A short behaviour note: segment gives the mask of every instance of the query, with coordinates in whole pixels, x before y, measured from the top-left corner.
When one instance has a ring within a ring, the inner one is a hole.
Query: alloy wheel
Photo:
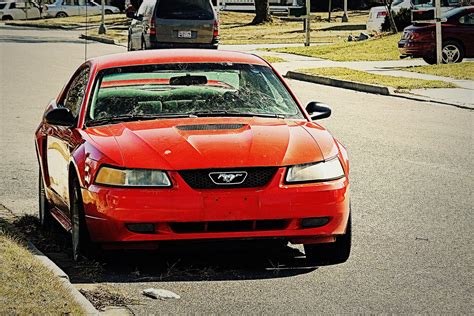
[[[456,45],[452,44],[447,44],[449,45],[444,46],[442,50],[442,57],[443,63],[454,63],[459,62],[460,57],[461,59],[461,54],[460,50]]]

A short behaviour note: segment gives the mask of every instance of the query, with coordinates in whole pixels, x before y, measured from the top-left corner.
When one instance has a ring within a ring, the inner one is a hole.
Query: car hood
[[[197,118],[177,121],[173,119],[122,123],[106,126],[86,128],[85,132],[90,144],[94,147],[94,151],[106,156],[107,163],[130,168],[152,168],[170,170],[213,168],[223,168],[239,166],[284,166],[319,161],[332,157],[338,152],[334,139],[326,130],[314,123],[276,119],[246,118]],[[103,157],[95,157],[103,162]]]

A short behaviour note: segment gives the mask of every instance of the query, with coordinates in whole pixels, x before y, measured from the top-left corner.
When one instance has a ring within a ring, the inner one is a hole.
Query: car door
[[[459,25],[456,31],[456,35],[462,42],[464,46],[465,52],[465,57],[469,58],[474,57],[474,12],[469,12],[459,18]]]
[[[80,13],[78,14],[85,16],[87,11],[87,15],[96,15],[101,14],[101,6],[93,2],[89,1],[84,4],[79,6],[80,10]]]
[[[67,216],[69,216],[69,167],[71,160],[71,152],[78,144],[78,136],[74,132],[75,127],[49,125],[46,130],[47,136],[47,151],[46,155],[47,167],[49,178],[49,189],[53,194],[52,198],[54,206],[61,211]],[[89,67],[84,67],[75,73],[68,86],[58,103],[58,107],[68,108],[77,119],[84,97],[89,76]]]
[[[80,6],[78,1],[76,0],[73,2],[75,3],[69,3],[65,1],[63,3],[61,7],[60,5],[58,12],[61,11],[66,12],[68,16],[75,16],[80,15]]]
[[[16,6],[18,5],[15,2],[11,2],[13,3],[10,3],[9,10],[11,16],[12,16],[14,20],[22,20],[26,19],[26,16],[25,11],[24,11]]]

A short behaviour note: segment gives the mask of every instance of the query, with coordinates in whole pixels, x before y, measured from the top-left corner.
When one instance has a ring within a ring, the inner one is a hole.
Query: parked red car
[[[466,57],[474,57],[474,5],[467,7],[462,7],[453,9],[445,13],[446,22],[442,22],[442,59],[443,63],[455,63],[460,62]],[[405,28],[401,39],[398,44],[401,57],[421,57],[429,64],[436,64],[436,55],[435,24],[416,24]]]
[[[51,101],[36,132],[36,147],[40,170],[39,178],[40,220],[44,225],[53,218],[72,234],[73,255],[76,261],[80,254],[98,248],[153,248],[160,242],[170,240],[276,238],[305,245],[306,257],[314,264],[330,264],[345,262],[350,254],[351,234],[349,179],[349,164],[346,149],[321,126],[312,121],[330,116],[330,109],[316,102],[309,103],[305,111],[283,80],[269,64],[257,56],[239,53],[210,50],[165,50],[136,52],[106,56],[90,60],[80,66],[58,97]]]

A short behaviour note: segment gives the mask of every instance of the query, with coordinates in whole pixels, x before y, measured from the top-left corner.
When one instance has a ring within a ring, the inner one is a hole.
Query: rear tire
[[[81,192],[80,191],[80,187],[77,179],[73,179],[73,187],[71,191],[71,219],[72,229],[71,233],[72,247],[72,254],[73,260],[77,262],[84,256],[88,258],[97,257],[99,248],[98,245],[91,242],[85,219]]]
[[[304,247],[307,260],[311,265],[323,266],[324,265],[331,265],[343,263],[347,261],[350,255],[352,234],[351,215],[349,217],[345,234],[340,236],[336,237],[336,241],[332,243],[316,244],[305,244]]]
[[[38,199],[39,205],[39,221],[42,228],[49,228],[52,222],[52,216],[50,212],[49,202],[48,202],[45,191],[44,183],[41,170],[39,172],[38,191],[39,201]]]
[[[2,17],[2,20],[5,21],[9,21],[14,20],[12,16],[8,15],[6,15]]]
[[[59,12],[56,14],[56,18],[63,18],[68,17],[68,14],[65,12],[61,12],[63,11]]]

